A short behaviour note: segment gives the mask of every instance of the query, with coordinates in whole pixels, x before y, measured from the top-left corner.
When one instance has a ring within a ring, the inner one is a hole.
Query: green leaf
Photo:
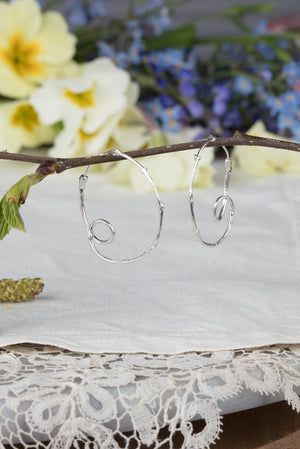
[[[158,36],[153,37],[145,40],[145,47],[147,51],[160,50],[170,47],[191,47],[195,44],[196,40],[196,31],[194,25],[190,24],[187,24],[182,26],[166,32]]]
[[[20,215],[19,210],[20,205],[19,205],[15,202],[13,202],[3,201],[2,206],[3,214],[4,218],[10,227],[21,230],[25,232],[25,227],[22,219]]]
[[[53,127],[54,131],[57,136],[63,129],[63,122],[61,121],[57,122],[53,125]]]
[[[9,233],[12,228],[18,229],[25,232],[25,228],[24,223],[19,212],[19,208],[21,204],[14,202],[10,202],[6,199],[5,195],[0,202],[0,241]]]
[[[3,212],[2,204],[4,199],[5,198],[3,198],[0,203],[0,240],[2,240],[9,232],[11,228],[11,227],[5,219]]]
[[[24,223],[19,212],[19,208],[25,201],[28,195],[31,186],[41,181],[47,175],[36,172],[33,174],[27,175],[22,178],[15,184],[11,187],[3,197],[0,202],[0,240],[2,240],[10,231],[13,228],[20,230],[25,232],[25,228]]]
[[[277,43],[275,42],[268,42],[268,45],[273,49],[276,54],[277,58],[284,63],[288,63],[291,62],[292,59],[290,54],[286,51],[278,47]]]
[[[273,4],[269,3],[257,3],[259,4],[250,5],[252,4],[244,5],[237,5],[230,7],[227,11],[228,14],[236,16],[241,16],[247,14],[263,14],[268,13],[273,10],[274,6]]]

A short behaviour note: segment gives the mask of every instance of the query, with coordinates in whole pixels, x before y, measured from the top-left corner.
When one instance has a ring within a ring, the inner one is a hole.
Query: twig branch
[[[54,167],[53,172],[60,173],[66,170],[78,167],[122,160],[122,157],[113,154],[109,152],[101,154],[97,156],[69,158],[56,158],[44,156],[37,156],[31,155],[10,153],[6,151],[0,151],[0,159],[13,160],[23,162],[28,162],[46,165],[48,164]],[[289,142],[287,141],[247,135],[237,131],[232,137],[220,138],[216,138],[215,141],[207,143],[207,147],[234,146],[238,145],[243,146],[252,146],[269,147],[284,150],[300,152],[300,143]],[[162,146],[148,149],[131,151],[127,153],[133,158],[144,157],[148,156],[173,152],[199,149],[205,142],[205,140]]]

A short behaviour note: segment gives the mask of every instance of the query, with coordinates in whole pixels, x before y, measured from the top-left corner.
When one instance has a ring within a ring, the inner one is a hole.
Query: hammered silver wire
[[[207,140],[195,155],[195,160],[190,180],[189,189],[189,201],[190,209],[193,225],[193,230],[201,243],[206,246],[213,247],[220,245],[224,241],[232,226],[235,209],[233,200],[229,195],[229,183],[232,170],[232,161],[226,147],[222,146],[226,156],[225,160],[225,164],[224,184],[223,195],[217,198],[213,207],[213,216],[215,220],[222,221],[228,202],[230,207],[229,218],[227,226],[221,237],[215,242],[208,242],[202,238],[200,230],[195,216],[194,207],[194,200],[193,189],[196,172],[203,151],[209,143],[215,140],[215,136],[209,136]]]
[[[146,168],[137,161],[126,154],[117,149],[116,149],[109,152],[109,153],[123,158],[128,160],[138,167],[142,173],[146,176],[152,187],[157,201],[159,213],[159,226],[158,231],[154,239],[148,248],[141,254],[133,258],[125,259],[113,259],[101,254],[95,243],[95,241],[102,245],[111,243],[115,237],[115,230],[111,223],[104,219],[96,219],[90,225],[89,223],[85,207],[85,199],[84,197],[86,185],[88,180],[88,176],[87,174],[90,168],[90,164],[87,168],[84,174],[82,174],[79,178],[80,207],[82,216],[87,232],[88,241],[92,249],[97,256],[106,262],[122,264],[129,263],[141,260],[153,250],[157,245],[161,234],[163,219],[164,207],[161,201],[156,187]],[[98,224],[103,224],[110,230],[110,237],[106,239],[101,239],[97,237],[94,231],[94,227]]]

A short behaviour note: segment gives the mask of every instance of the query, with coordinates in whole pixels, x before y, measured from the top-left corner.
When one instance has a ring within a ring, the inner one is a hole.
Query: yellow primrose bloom
[[[234,146],[233,156],[239,167],[248,173],[259,176],[269,175],[275,172],[279,172],[300,173],[300,154],[292,151],[282,150],[274,148],[270,148],[253,146]],[[257,121],[246,133],[250,135],[275,139],[282,139],[282,137],[267,131],[262,121]]]
[[[95,96],[94,87],[83,92],[77,93],[72,91],[68,89],[65,90],[64,95],[69,100],[76,105],[81,108],[91,107],[95,105],[95,101],[94,94]]]
[[[54,131],[52,127],[43,125],[40,121],[37,113],[33,107],[25,100],[18,100],[0,104],[0,132],[2,143],[9,152],[18,152],[23,146],[34,147],[43,144],[48,144],[53,142],[55,135]]]
[[[53,77],[56,71],[60,70],[61,66],[69,63],[75,52],[76,37],[68,32],[67,23],[59,12],[50,12],[42,13],[39,4],[33,0],[15,0],[10,3],[0,1],[0,94],[13,98],[25,98],[40,84],[49,76]]]
[[[135,106],[138,98],[139,90],[137,84],[132,82],[128,72],[118,67],[108,58],[98,58],[83,65],[81,73],[75,76],[58,80],[47,81],[31,95],[30,102],[37,111],[42,122],[49,125],[62,122],[63,128],[56,138],[53,147],[50,151],[51,156],[66,157],[77,155],[93,155],[106,150],[112,140],[122,149],[139,149],[146,145],[149,139],[148,129],[142,115]]]
[[[81,127],[78,131],[78,138],[79,142],[77,146],[78,148],[76,155],[85,155],[90,147],[94,147],[97,152],[105,152],[117,148],[123,151],[132,151],[141,149],[146,147],[149,142],[150,138],[149,130],[143,115],[136,106],[129,106],[121,113],[117,114],[108,121],[106,126],[98,129],[92,133],[85,133]],[[111,164],[105,164],[105,166],[97,166],[98,169],[106,170],[110,168]]]

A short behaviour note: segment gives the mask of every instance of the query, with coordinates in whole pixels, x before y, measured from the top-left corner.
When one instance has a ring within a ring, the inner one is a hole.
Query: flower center
[[[94,94],[94,88],[92,88],[88,90],[80,93],[75,93],[70,90],[67,89],[64,93],[65,97],[67,98],[76,105],[80,107],[80,108],[84,108],[91,107],[95,105]]]
[[[96,132],[91,133],[87,133],[80,128],[78,131],[78,135],[80,140],[80,143],[83,144],[92,139],[96,136],[99,131],[99,130],[94,131]]]
[[[36,58],[40,50],[39,44],[33,41],[31,42],[24,42],[23,37],[18,34],[14,34],[10,39],[8,47],[0,49],[0,55],[3,60],[21,77],[30,76],[34,76],[39,75],[42,71],[42,67],[40,63],[36,59]]]
[[[12,125],[15,126],[23,127],[26,131],[33,132],[33,128],[38,125],[40,124],[37,113],[36,112],[33,107],[29,104],[24,104],[17,107],[10,119]]]

